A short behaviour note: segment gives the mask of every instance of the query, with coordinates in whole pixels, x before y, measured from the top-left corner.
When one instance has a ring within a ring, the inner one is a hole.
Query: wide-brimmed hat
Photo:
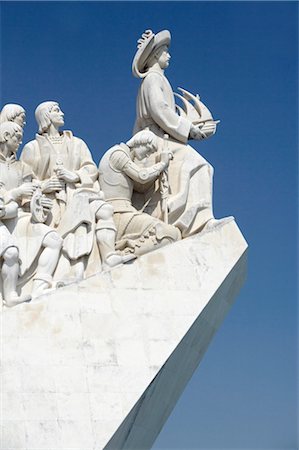
[[[134,76],[138,78],[142,78],[147,74],[144,71],[147,62],[149,58],[155,50],[157,50],[160,46],[165,45],[169,46],[171,39],[171,33],[167,30],[163,30],[156,34],[153,33],[152,30],[146,30],[138,41],[138,48],[133,60],[132,67],[132,71]]]

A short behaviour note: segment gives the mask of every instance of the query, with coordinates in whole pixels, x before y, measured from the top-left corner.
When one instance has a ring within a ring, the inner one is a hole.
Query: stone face
[[[246,273],[246,242],[233,220],[201,234],[186,239],[143,256],[132,263],[111,270],[43,296],[29,304],[22,304],[12,309],[2,309],[2,367],[1,374],[2,396],[2,450],[70,450],[84,450],[130,448],[150,448],[174,406],[179,396],[201,359],[209,343],[231,305],[244,280]]]

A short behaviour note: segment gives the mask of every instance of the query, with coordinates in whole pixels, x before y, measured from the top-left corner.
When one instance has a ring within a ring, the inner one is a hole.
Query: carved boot
[[[102,261],[102,268],[105,270],[125,263],[136,258],[135,254],[122,255],[115,251],[115,244],[116,230],[115,225],[112,219],[105,221],[102,220],[99,227],[99,222],[98,222],[96,235],[99,249]]]
[[[126,239],[121,242],[121,248],[126,252],[133,252],[136,257],[138,257],[142,255],[165,246],[181,239],[181,234],[180,230],[172,225],[167,224],[159,221],[150,228],[141,236],[137,239]]]
[[[104,271],[105,270],[126,263],[133,260],[137,257],[135,254],[129,254],[123,255],[119,254],[116,252],[112,252],[106,256],[106,258],[103,262],[102,266]]]
[[[19,297],[16,291],[12,291],[8,297],[4,298],[3,303],[6,307],[12,307],[25,302],[30,302],[32,297],[30,296],[32,295],[20,295]]]

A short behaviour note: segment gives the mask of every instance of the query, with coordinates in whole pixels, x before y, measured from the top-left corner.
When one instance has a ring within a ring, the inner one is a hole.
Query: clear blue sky
[[[208,142],[194,145],[215,167],[215,216],[234,215],[250,246],[248,281],[156,442],[154,449],[298,449],[296,416],[297,392],[297,237],[298,172],[297,149],[298,92],[297,83],[297,41],[298,3],[294,2],[134,2],[130,3],[70,2],[1,2],[1,96],[1,103],[13,102],[22,104],[28,112],[24,143],[33,138],[36,131],[34,108],[44,100],[58,100],[65,114],[66,126],[87,142],[97,163],[104,151],[114,144],[129,139],[134,120],[136,95],[139,83],[131,74],[131,63],[139,36],[147,27],[157,31],[166,28],[172,32],[171,61],[167,74],[173,86],[182,86],[193,92],[199,92],[221,124],[216,135]]]

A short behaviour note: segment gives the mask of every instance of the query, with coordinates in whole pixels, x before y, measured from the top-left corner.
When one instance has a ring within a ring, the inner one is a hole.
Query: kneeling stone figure
[[[128,253],[133,253],[138,256],[182,238],[179,229],[147,214],[142,211],[138,211],[131,203],[133,192],[146,190],[149,184],[158,179],[168,166],[171,156],[170,152],[161,152],[161,161],[149,167],[139,167],[133,159],[142,160],[151,154],[157,151],[157,138],[150,130],[145,130],[136,134],[126,144],[122,143],[111,148],[104,155],[99,164],[99,174],[100,184],[106,199],[114,208],[114,220],[117,228],[116,247]]]

